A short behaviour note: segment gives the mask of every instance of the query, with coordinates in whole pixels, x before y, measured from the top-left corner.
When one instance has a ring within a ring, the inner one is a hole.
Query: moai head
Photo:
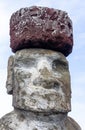
[[[8,66],[7,88],[7,90],[9,94],[13,94],[13,106],[16,108],[27,110],[31,110],[41,112],[66,112],[70,111],[71,107],[70,103],[71,96],[70,77],[68,63],[64,55],[61,53],[49,50],[39,49],[22,49],[24,50],[17,51],[13,57],[12,55],[9,59]]]
[[[9,94],[13,94],[13,106],[21,109],[42,112],[69,112],[71,108],[70,101],[71,97],[70,82],[70,76],[69,72],[68,63],[65,57],[69,55],[72,51],[73,45],[73,41],[72,22],[65,11],[63,11],[51,8],[46,7],[42,7],[32,6],[33,7],[23,8],[19,10],[14,13],[13,14],[10,19],[10,46],[15,55],[9,58],[8,67],[7,89]]]
[[[23,8],[14,13],[11,17],[10,22],[10,46],[15,55],[10,56],[8,63],[8,72],[6,85],[8,94],[13,94],[13,105],[15,109],[14,111],[4,116],[0,122],[0,128],[6,130],[10,129],[15,130],[15,129],[20,130],[28,130],[26,129],[35,130],[62,130],[60,129],[69,130],[80,130],[80,128],[73,119],[69,118],[67,114],[71,109],[71,91],[70,76],[68,62],[65,58],[72,52],[73,44],[73,38],[72,23],[66,12],[59,10],[51,8],[43,7],[31,6],[33,7]]]

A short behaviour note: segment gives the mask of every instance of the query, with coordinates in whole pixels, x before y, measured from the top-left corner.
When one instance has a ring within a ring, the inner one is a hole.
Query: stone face
[[[13,104],[14,110],[4,116],[0,120],[0,130],[81,130],[80,126],[71,118],[67,116],[68,112],[71,111],[71,89],[70,76],[68,62],[65,57],[71,53],[73,45],[72,23],[66,12],[60,10],[44,7],[38,7],[34,6],[27,8],[23,8],[16,12],[11,16],[10,23],[10,39],[11,43],[10,46],[15,55],[9,57],[8,64],[8,69],[6,85],[7,91],[8,94],[12,94],[13,98]]]
[[[12,59],[14,62],[13,69],[10,70],[12,70],[14,75],[10,75],[13,80],[13,105],[15,108],[19,108],[21,109],[34,111],[41,112],[67,112],[71,110],[70,101],[71,97],[70,82],[70,76],[69,72],[68,63],[64,55],[61,53],[49,50],[37,49],[23,49],[25,50],[17,51],[14,57],[14,60]],[[9,77],[7,82],[11,82]],[[10,86],[8,85],[7,87],[9,91]],[[9,73],[11,72],[8,69]]]
[[[73,36],[72,23],[66,12],[64,11],[59,10],[51,8],[44,7],[40,7],[32,6],[34,7],[24,8],[23,8],[16,12],[11,16],[10,23],[10,43],[11,41],[10,47],[11,47],[13,52],[15,52],[24,48],[40,48],[49,49],[62,52],[65,56],[67,56],[72,52],[73,42]]]
[[[19,110],[14,110],[14,111],[4,116],[0,121],[0,130],[81,130],[80,126],[71,118],[66,116],[68,115],[66,114],[49,114],[47,115],[43,113],[35,113],[27,111]]]

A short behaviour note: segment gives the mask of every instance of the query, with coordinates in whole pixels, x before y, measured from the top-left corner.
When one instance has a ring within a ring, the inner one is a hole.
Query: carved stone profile
[[[27,8],[23,8],[14,13],[11,17],[10,22],[10,46],[12,50],[15,54],[9,57],[8,64],[8,68],[7,79],[6,83],[7,93],[13,95],[13,101],[12,106],[13,104],[14,110],[7,114],[0,119],[0,130],[81,130],[80,126],[70,117],[69,118],[68,114],[71,110],[71,87],[69,67],[68,62],[66,58],[72,51],[73,45],[73,33],[72,22],[71,20],[65,11],[55,9],[46,7],[41,7],[34,6]]]
[[[7,89],[8,93],[13,95],[13,103],[14,111],[4,116],[0,121],[0,130],[51,130],[80,130],[80,128],[76,122],[74,120],[67,116],[67,114],[71,109],[71,100],[70,102],[71,97],[70,76],[68,62],[65,57],[62,53],[49,50],[39,49],[24,49],[20,51],[17,51],[15,55],[10,57],[9,59],[8,66]]]

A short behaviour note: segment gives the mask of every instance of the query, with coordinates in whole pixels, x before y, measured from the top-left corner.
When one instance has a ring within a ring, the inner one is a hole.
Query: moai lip
[[[45,7],[32,6],[32,7],[23,8],[12,14],[10,21],[10,47],[11,47],[13,52],[15,52],[18,50],[20,50],[26,48],[38,48],[49,49],[61,52],[66,56],[67,56],[72,52],[73,44],[73,35],[72,22],[67,13],[64,11],[56,9]]]
[[[8,72],[7,81],[6,88],[7,86],[7,91],[9,94],[13,94],[13,104],[14,110],[11,112],[7,114],[0,119],[0,130],[81,130],[80,126],[71,118],[67,116],[67,114],[70,110],[71,89],[70,86],[70,77],[69,72],[68,63],[65,56],[61,53],[50,50],[40,49],[22,49],[24,50],[17,51],[14,55],[9,58],[8,65]]]
[[[73,45],[72,23],[66,12],[59,10],[54,9],[45,7],[38,7],[34,6],[29,8],[23,8],[18,11],[12,15],[10,22],[10,38],[11,42],[10,46],[15,55],[9,57],[8,64],[8,69],[6,86],[8,94],[12,94],[13,98],[13,104],[14,110],[4,116],[0,120],[0,130],[81,130],[80,126],[71,118],[67,115],[71,108],[71,91],[70,76],[68,62],[65,56],[67,56],[71,53]]]

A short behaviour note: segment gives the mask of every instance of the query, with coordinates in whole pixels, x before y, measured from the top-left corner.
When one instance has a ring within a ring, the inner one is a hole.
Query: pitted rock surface
[[[11,112],[0,119],[0,130],[81,130],[80,126],[71,118],[66,115],[68,114],[51,114],[47,115],[43,113],[35,113],[27,111],[21,110],[13,110],[15,111]]]
[[[17,51],[13,57],[13,60],[11,56],[8,63],[9,63],[10,69],[8,68],[9,73],[8,71],[7,88],[8,92],[10,95],[13,91],[13,106],[16,108],[38,112],[51,112],[55,113],[60,112],[65,113],[70,111],[71,109],[71,101],[70,103],[71,96],[70,77],[68,63],[65,56],[61,53],[50,50],[40,49],[22,49],[24,50]],[[10,65],[10,61],[12,65],[11,67]]]
[[[0,130],[81,130],[80,126],[71,118],[67,116],[68,113],[71,109],[71,95],[70,76],[68,62],[63,54],[59,52],[51,51],[53,50],[37,49],[22,49],[24,50],[17,51],[12,57],[11,55],[8,61],[8,73],[6,85],[8,93],[13,95],[13,104],[14,110],[11,112],[7,114],[0,119]]]
[[[25,48],[40,48],[49,49],[62,52],[65,56],[67,56],[72,52],[73,42],[73,37],[72,22],[66,12],[64,11],[59,10],[51,8],[43,7],[32,6],[32,7],[23,8],[16,12],[11,16],[10,23],[10,43],[11,41],[10,47],[11,47],[13,52],[15,52],[18,50]]]

